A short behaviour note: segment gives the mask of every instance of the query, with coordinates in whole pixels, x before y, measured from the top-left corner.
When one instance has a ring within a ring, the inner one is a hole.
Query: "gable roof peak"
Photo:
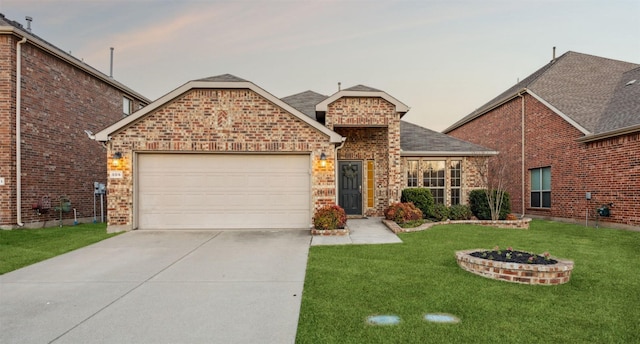
[[[222,75],[213,76],[195,80],[193,81],[199,81],[218,82],[248,82],[248,81],[231,74],[220,74]]]
[[[365,85],[359,84],[358,85],[348,88],[344,89],[344,91],[350,91],[369,92],[382,92],[381,90],[370,87]]]

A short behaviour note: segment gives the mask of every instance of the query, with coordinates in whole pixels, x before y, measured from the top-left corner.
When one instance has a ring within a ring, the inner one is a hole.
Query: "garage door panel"
[[[240,155],[186,154],[140,154],[138,158],[138,227],[142,229],[148,228],[159,229],[241,228],[307,228],[310,222],[310,188],[309,155]]]

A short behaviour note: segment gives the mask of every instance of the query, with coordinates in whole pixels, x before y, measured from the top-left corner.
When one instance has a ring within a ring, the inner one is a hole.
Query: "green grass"
[[[116,234],[106,234],[106,224],[82,224],[75,226],[70,226],[34,229],[0,230],[0,275],[20,268],[88,245],[116,235]]]
[[[543,221],[532,221],[530,230],[501,229],[469,225],[443,225],[421,232],[402,234],[403,244],[384,245],[314,246],[310,250],[297,337],[297,343],[621,343],[640,343],[640,232],[587,228],[576,225]],[[454,255],[455,250],[479,248],[490,249],[497,245],[537,253],[548,251],[555,257],[571,259],[576,263],[570,282],[560,286],[537,286],[516,284],[483,278],[458,268]],[[366,317],[376,314],[394,314],[400,316],[401,324],[394,326],[374,326],[366,324]],[[459,324],[435,324],[422,321],[424,313],[450,313],[462,319]]]

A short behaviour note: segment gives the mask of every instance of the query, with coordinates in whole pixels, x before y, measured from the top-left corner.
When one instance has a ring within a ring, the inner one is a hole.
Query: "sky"
[[[114,48],[113,77],[153,101],[190,80],[229,73],[252,82],[279,98],[310,90],[326,95],[336,93],[339,81],[343,89],[360,84],[382,90],[412,108],[402,119],[438,131],[443,130],[550,61],[554,45],[557,56],[572,51],[640,64],[640,0],[553,0],[506,1],[500,0],[421,0],[154,0],[0,0],[0,13],[26,26],[25,16],[33,17],[32,32],[106,74],[110,71],[110,47]]]

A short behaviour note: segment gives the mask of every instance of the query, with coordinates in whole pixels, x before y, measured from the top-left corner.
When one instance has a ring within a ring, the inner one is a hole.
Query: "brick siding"
[[[93,181],[106,182],[106,159],[105,148],[99,143],[89,139],[83,130],[96,132],[122,118],[122,92],[97,78],[27,42],[22,45],[22,99],[21,122],[22,150],[22,219],[27,227],[54,225],[59,215],[52,211],[39,215],[31,207],[45,196],[51,199],[51,206],[55,207],[60,196],[68,196],[79,217],[93,219]],[[16,37],[1,34],[0,43],[0,176],[5,178],[5,186],[0,186],[0,228],[15,228],[16,215],[15,110]],[[139,100],[129,95],[134,101],[135,109],[140,104]],[[64,214],[64,219],[73,219],[73,213]]]
[[[328,128],[347,138],[344,147],[338,151],[338,160],[362,160],[365,167],[367,160],[374,160],[375,178],[374,186],[375,190],[374,201],[374,207],[366,207],[366,179],[363,178],[363,215],[374,216],[382,216],[384,210],[389,204],[399,201],[402,184],[400,152],[400,117],[394,105],[382,98],[370,97],[342,97],[330,104],[327,110],[325,123]],[[366,171],[362,171],[364,176],[366,178]]]
[[[108,156],[112,156],[114,152],[124,153],[123,164],[120,168],[124,174],[124,179],[110,179],[108,183],[108,202],[109,218],[108,223],[110,231],[129,230],[135,227],[133,216],[133,157],[136,152],[200,152],[221,153],[226,152],[251,153],[309,153],[314,159],[312,181],[312,204],[313,210],[335,202],[334,155],[334,146],[329,141],[326,135],[249,89],[235,89],[231,90],[219,89],[197,89],[189,91],[147,115],[142,119],[113,135],[109,144]],[[322,152],[328,157],[325,168],[315,163]],[[108,163],[109,169],[116,169]]]
[[[580,143],[575,140],[584,136],[580,131],[530,95],[525,95],[525,191],[524,206],[526,214],[548,218],[569,219],[575,222],[584,221],[588,210],[588,217],[593,220],[595,213],[595,208],[603,204],[614,203],[610,217],[599,220],[634,227],[640,226],[640,217],[638,210],[640,187],[640,134],[631,134],[589,143]],[[516,98],[499,107],[450,132],[452,136],[499,151],[499,160],[507,166],[508,176],[505,180],[511,199],[513,212],[521,214],[523,202],[521,195],[521,106],[522,98]],[[530,169],[551,166],[551,209],[530,208]],[[585,195],[587,191],[592,193],[592,201],[587,201]]]

